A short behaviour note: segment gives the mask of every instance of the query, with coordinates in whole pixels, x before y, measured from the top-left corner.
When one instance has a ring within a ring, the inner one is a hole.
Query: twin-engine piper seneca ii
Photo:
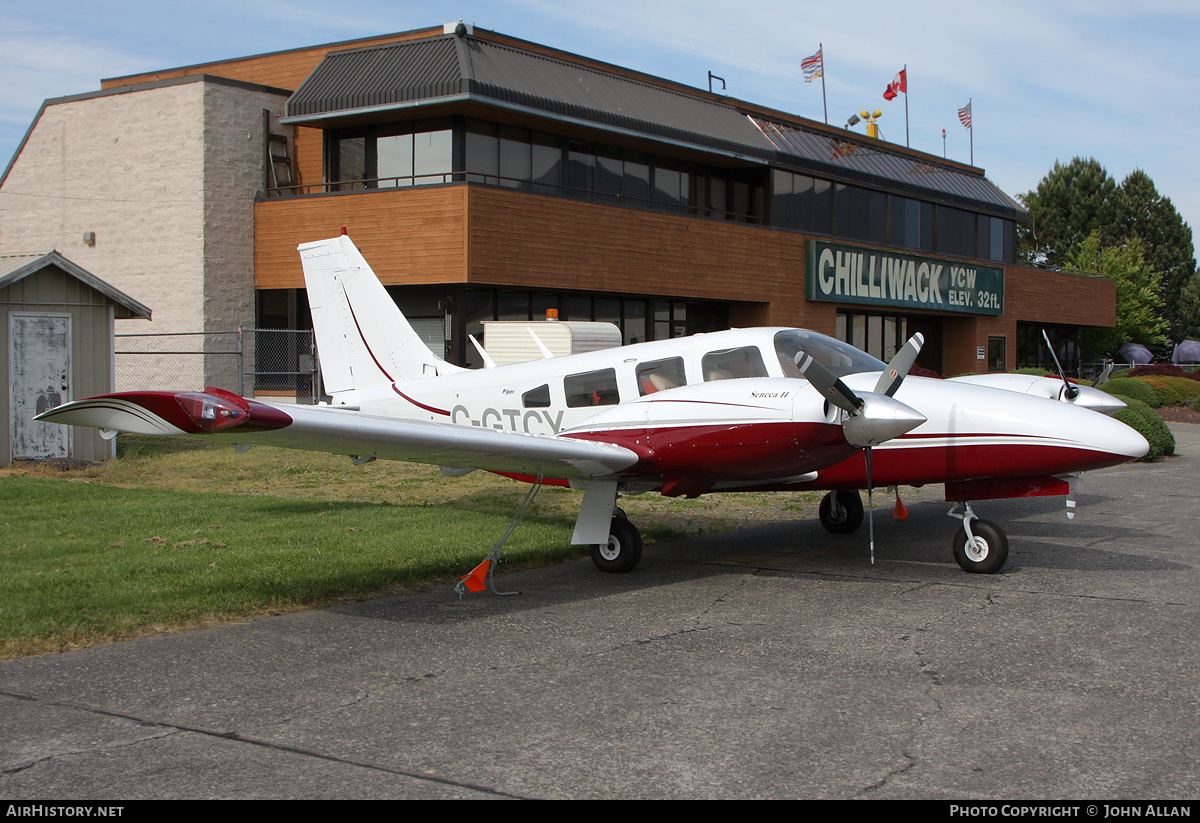
[[[542,483],[569,486],[584,492],[571,543],[591,546],[594,563],[605,572],[629,572],[643,553],[639,532],[616,505],[618,496],[654,492],[670,497],[693,497],[711,492],[829,490],[820,507],[820,520],[829,532],[853,533],[865,517],[859,490],[883,486],[941,484],[962,523],[953,542],[955,559],[966,572],[994,573],[1005,564],[1008,542],[1001,528],[974,515],[971,500],[1065,494],[1070,515],[1078,473],[1135,460],[1149,450],[1144,437],[1109,415],[1124,405],[1092,387],[1064,391],[1065,378],[965,378],[946,380],[906,377],[923,343],[917,334],[887,364],[823,334],[786,327],[732,330],[561,356],[535,360],[471,370],[444,362],[421,341],[352,242],[344,235],[299,246],[329,406],[276,406],[210,387],[203,392],[121,392],[71,402],[39,415],[37,419],[117,431],[226,440],[240,450],[259,444],[348,455],[361,464],[377,458],[435,464],[451,477],[480,469],[533,483],[517,521]],[[501,543],[485,565],[489,584]],[[472,591],[484,587],[478,577],[467,582]]]

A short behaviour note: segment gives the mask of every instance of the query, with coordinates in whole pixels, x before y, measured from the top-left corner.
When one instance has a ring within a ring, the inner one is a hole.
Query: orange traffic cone
[[[492,562],[491,558],[488,558],[483,561],[468,574],[460,578],[469,592],[479,592],[484,591],[487,587],[486,578]]]
[[[908,510],[898,495],[897,497],[892,519],[907,519],[908,515]]]

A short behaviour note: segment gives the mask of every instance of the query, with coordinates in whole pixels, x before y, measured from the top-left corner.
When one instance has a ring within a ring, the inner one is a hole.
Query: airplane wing
[[[346,455],[362,460],[376,458],[509,473],[570,480],[609,477],[639,461],[636,452],[620,446],[549,435],[530,434],[450,424],[401,420],[323,406],[273,406],[210,387],[204,392],[122,392],[73,401],[38,415],[37,420],[96,428],[109,437],[120,431],[148,434],[203,437],[248,446],[257,444]]]

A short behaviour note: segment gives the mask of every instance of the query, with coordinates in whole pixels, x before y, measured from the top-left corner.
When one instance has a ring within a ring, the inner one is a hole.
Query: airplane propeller
[[[804,351],[797,352],[795,362],[802,375],[833,404],[849,414],[842,424],[847,443],[864,448],[868,496],[868,517],[871,563],[874,560],[872,447],[904,434],[926,421],[926,417],[893,397],[915,362],[925,339],[918,332],[895,354],[876,384],[875,391],[857,395],[826,367]]]
[[[915,333],[893,357],[887,368],[881,375],[874,389],[876,393],[883,394],[889,397],[893,397],[917,359],[924,342],[923,334]]]
[[[1069,400],[1073,400],[1079,395],[1080,391],[1079,387],[1069,381],[1066,376],[1064,371],[1050,342],[1047,332],[1044,328],[1042,331],[1044,340],[1058,372],[1065,385],[1065,395]]]

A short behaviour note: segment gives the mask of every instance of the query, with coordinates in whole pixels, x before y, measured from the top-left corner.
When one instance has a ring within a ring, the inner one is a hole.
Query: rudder
[[[450,373],[462,370],[435,355],[417,334],[348,236],[342,235],[331,239],[301,244],[298,248],[301,258],[325,389],[331,394]]]

